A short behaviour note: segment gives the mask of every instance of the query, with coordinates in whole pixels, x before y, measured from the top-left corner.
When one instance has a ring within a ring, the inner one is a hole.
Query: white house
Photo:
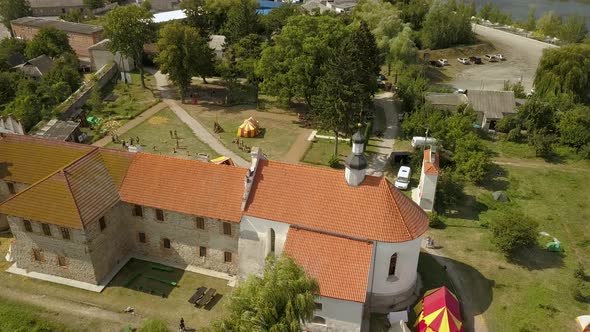
[[[430,148],[425,150],[418,190],[412,195],[415,202],[423,209],[428,212],[432,211],[434,207],[436,188],[440,169],[439,166],[439,154],[435,146],[431,146]]]
[[[262,274],[266,256],[284,253],[290,256],[320,283],[320,293],[317,299],[315,316],[306,329],[313,331],[360,331],[367,328],[366,315],[372,308],[389,308],[407,299],[414,292],[417,278],[417,267],[422,237],[427,228],[427,218],[422,210],[384,178],[365,175],[366,161],[363,154],[364,138],[360,132],[353,136],[352,154],[346,161],[345,177],[340,171],[270,161],[254,157],[246,185],[244,212],[240,224],[238,274],[243,278],[252,273]]]

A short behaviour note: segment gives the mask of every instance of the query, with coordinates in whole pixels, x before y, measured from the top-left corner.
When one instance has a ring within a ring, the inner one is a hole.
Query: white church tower
[[[361,184],[365,178],[367,165],[367,161],[364,155],[364,148],[365,138],[361,131],[360,127],[357,132],[352,136],[352,152],[350,156],[345,160],[345,178],[347,182],[350,186],[357,186]]]

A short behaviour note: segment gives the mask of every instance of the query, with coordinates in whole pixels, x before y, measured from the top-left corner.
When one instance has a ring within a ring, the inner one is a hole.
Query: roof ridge
[[[50,178],[57,174],[61,172],[67,167],[68,167],[77,161],[99,148],[97,147],[92,147],[92,149],[87,153],[75,159],[69,163],[48,174],[48,175],[40,179],[32,184],[22,191],[10,197],[4,201],[0,202],[0,206],[12,200],[17,197]],[[9,135],[12,136],[22,136],[20,135]],[[47,139],[40,139],[44,141],[47,141]],[[62,141],[58,143],[63,143]],[[65,179],[65,173],[64,176]],[[32,136],[27,136],[30,137]],[[79,144],[74,144],[77,145]]]
[[[386,182],[387,190],[389,194],[391,200],[395,206],[402,221],[403,227],[404,227],[407,234],[410,238],[413,238],[413,235],[408,226],[406,218],[404,214],[400,208],[395,196],[394,195],[392,190],[399,190],[393,186],[392,185],[384,176],[382,181]]]

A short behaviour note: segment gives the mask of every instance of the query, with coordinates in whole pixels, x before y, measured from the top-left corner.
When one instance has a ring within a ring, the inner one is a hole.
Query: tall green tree
[[[586,17],[579,15],[570,15],[563,23],[560,30],[558,35],[560,39],[568,43],[578,43],[584,40],[584,38],[588,35],[588,31],[586,25]]]
[[[30,94],[18,93],[15,99],[7,105],[4,111],[4,115],[11,115],[21,121],[26,131],[30,129],[42,120],[45,110],[40,103],[38,97],[34,94]]]
[[[26,42],[23,40],[15,38],[5,38],[0,41],[0,70],[8,70],[15,64],[9,63],[9,59],[14,56],[18,54],[25,55]]]
[[[530,6],[527,16],[527,20],[524,24],[524,29],[532,32],[536,30],[536,6],[532,5],[534,6]]]
[[[405,27],[401,33],[396,37],[391,42],[389,54],[393,62],[398,62],[402,64],[412,64],[417,62],[418,58],[418,49],[415,44],[412,38],[413,32],[410,27]]]
[[[536,71],[534,82],[535,90],[535,94],[543,96],[557,96],[561,94],[567,94],[573,96],[574,100],[578,102],[586,101],[590,92],[590,44],[574,44],[557,48],[545,49],[542,56]]]
[[[229,10],[226,22],[223,27],[223,32],[226,37],[226,43],[230,45],[237,42],[244,37],[252,33],[258,32],[259,28],[259,20],[256,10],[258,6],[257,2],[250,0],[239,0],[238,5],[234,6]]]
[[[209,47],[206,39],[201,36],[195,28],[183,24],[179,22],[174,22],[164,26],[159,32],[158,47],[160,52],[156,59],[163,73],[167,73],[172,81],[180,88],[181,94],[184,98],[185,93],[190,86],[192,77],[195,76],[200,76],[204,78],[209,75],[213,67],[213,52]]]
[[[6,26],[9,31],[11,31],[10,21],[23,17],[32,15],[31,9],[27,0],[0,0],[0,16],[2,19],[2,23]]]
[[[52,58],[58,57],[66,53],[75,53],[70,45],[67,33],[56,28],[52,27],[43,27],[39,31],[27,45],[25,50],[26,56],[30,59],[44,54]]]
[[[49,81],[53,84],[60,82],[64,82],[68,86],[70,91],[73,92],[77,90],[81,86],[82,80],[82,76],[78,69],[79,67],[79,62],[77,57],[72,53],[65,53],[54,61],[52,69],[43,77],[43,81]]]
[[[550,36],[555,37],[559,35],[561,31],[561,16],[557,14],[553,11],[549,11],[542,16],[536,23],[537,32],[545,36]]]
[[[403,21],[410,24],[413,29],[418,30],[422,28],[425,17],[429,10],[430,6],[428,0],[416,0],[414,1],[402,2],[400,5],[400,11],[401,9],[400,17]]]
[[[267,14],[260,17],[260,22],[264,30],[265,35],[269,38],[275,33],[278,33],[287,22],[291,16],[300,15],[303,13],[301,6],[287,3],[273,9]]]
[[[227,306],[229,312],[227,317],[212,324],[210,331],[215,332],[270,331],[302,331],[305,323],[312,319],[315,306],[314,295],[318,292],[319,287],[316,281],[308,276],[303,269],[296,264],[293,260],[285,256],[276,259],[269,255],[262,278],[252,275],[234,290]]]
[[[475,37],[472,29],[470,16],[466,7],[462,6],[456,11],[452,11],[448,5],[439,2],[435,2],[431,7],[425,19],[422,31],[422,39],[424,46],[433,49],[446,48],[453,45],[460,44],[467,44],[472,43]]]
[[[263,49],[256,71],[258,76],[262,79],[261,90],[271,95],[280,97],[284,101],[290,101],[296,97],[303,98],[309,109],[313,108],[312,97],[317,91],[318,80],[323,74],[325,68],[323,65],[350,32],[339,18],[328,16],[312,16],[302,15],[292,17],[275,38],[272,45],[268,44]]]
[[[562,143],[575,148],[580,149],[590,143],[590,106],[578,105],[573,109],[567,111],[561,116],[558,127],[560,136],[560,140]]]
[[[24,78],[20,72],[16,72],[0,71],[0,110],[4,109],[4,106],[15,98],[18,84],[19,81]]]
[[[208,13],[206,9],[206,0],[183,0],[180,4],[181,9],[183,9],[187,16],[186,20],[188,24],[197,29],[202,36],[206,36],[210,33],[209,28],[209,18]]]
[[[104,27],[105,31],[105,37],[111,40],[110,47],[112,51],[119,52],[123,55],[132,58],[140,71],[141,83],[142,87],[145,88],[144,70],[142,62],[143,50],[144,45],[152,40],[154,34],[153,23],[153,15],[144,8],[137,6],[121,6],[113,9],[106,16]]]

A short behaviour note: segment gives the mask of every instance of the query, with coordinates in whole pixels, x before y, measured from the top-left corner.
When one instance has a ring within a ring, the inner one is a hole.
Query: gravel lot
[[[501,90],[505,80],[509,80],[513,82],[519,81],[521,78],[526,91],[528,92],[532,87],[535,72],[544,48],[556,47],[556,46],[520,36],[510,33],[479,25],[474,24],[474,31],[481,40],[486,41],[494,45],[495,49],[506,57],[506,61],[495,63],[491,63],[484,61],[484,65],[470,65],[459,73],[449,83],[457,88],[468,89],[478,89]],[[456,60],[451,62],[451,66],[461,66]]]

